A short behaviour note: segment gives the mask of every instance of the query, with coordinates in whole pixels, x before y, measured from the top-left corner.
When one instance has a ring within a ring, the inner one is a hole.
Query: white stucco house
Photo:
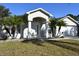
[[[22,38],[26,38],[30,39],[37,38],[52,38],[52,32],[50,27],[49,24],[50,23],[49,18],[52,17],[53,19],[54,16],[52,14],[41,8],[37,8],[37,9],[29,11],[30,12],[26,12],[26,13],[28,16],[27,17],[28,23],[26,26],[25,24],[20,26],[18,26],[17,30],[18,29],[15,33],[15,38],[19,38],[17,39]],[[66,26],[62,26],[60,30],[60,32],[58,32],[58,28],[60,27],[56,26],[56,33],[55,31],[56,35],[54,36],[58,36],[57,37],[63,34],[64,37],[79,37],[79,21],[78,21],[72,17],[70,16],[64,16],[66,17],[62,17],[60,20],[62,19],[66,24]]]
[[[23,38],[48,38],[52,37],[52,33],[49,33],[50,28],[48,24],[49,22],[49,18],[54,16],[45,10],[41,8],[37,8],[39,9],[32,10],[28,12],[27,11],[28,17],[28,24],[27,28],[24,29],[23,34]]]
[[[48,24],[50,23],[49,19],[50,17],[54,17],[52,14],[41,8],[37,8],[37,9],[29,11],[30,12],[26,12],[28,15],[28,25],[20,32],[22,32],[21,36],[22,34],[23,38],[52,38],[52,33],[50,28]],[[60,19],[64,19],[63,20],[66,24],[66,26],[62,26],[60,31],[58,34],[58,25],[56,28],[56,36],[62,34],[62,31],[65,38],[66,37],[70,37],[79,36],[79,25],[78,21],[77,21],[70,16],[66,16]]]

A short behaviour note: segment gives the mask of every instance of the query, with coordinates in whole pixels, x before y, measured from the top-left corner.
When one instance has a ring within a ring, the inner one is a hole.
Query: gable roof
[[[78,21],[77,21],[73,18],[70,16],[66,16],[62,18],[66,18],[70,19],[70,20],[78,25],[79,25]]]
[[[41,8],[37,8],[37,9],[29,11],[29,12],[26,13],[29,14],[39,11],[40,11],[50,17],[54,16],[45,10]]]

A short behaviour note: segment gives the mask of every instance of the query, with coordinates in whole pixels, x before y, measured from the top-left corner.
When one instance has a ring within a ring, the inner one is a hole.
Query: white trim
[[[78,21],[77,21],[70,16],[66,16],[63,18],[62,19],[68,18],[68,17],[74,21],[74,23],[75,23],[79,24]]]
[[[25,13],[30,14],[32,12],[39,10],[41,10],[48,14],[48,15],[53,16],[53,15],[42,8],[39,8],[32,10],[28,12]]]

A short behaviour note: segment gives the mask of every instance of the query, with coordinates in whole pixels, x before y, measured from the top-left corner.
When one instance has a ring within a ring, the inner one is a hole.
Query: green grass
[[[67,56],[75,55],[79,55],[79,41],[75,40],[54,40],[52,41],[50,40],[43,42],[32,40],[33,41],[29,41],[17,42],[18,41],[14,42],[6,42],[0,43],[0,55],[5,55],[9,56],[7,55],[13,56],[17,55],[15,56],[19,55],[18,56],[22,55],[23,57],[23,55],[25,56],[29,55],[32,56],[36,55],[35,56],[41,55],[42,57],[43,55],[46,56],[53,56],[53,55],[57,56],[61,55],[59,56],[65,55],[65,56],[69,55]]]

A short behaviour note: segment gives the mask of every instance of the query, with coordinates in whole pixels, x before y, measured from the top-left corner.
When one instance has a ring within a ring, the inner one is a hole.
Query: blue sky
[[[16,3],[12,3],[2,4],[0,2],[0,5],[4,5],[7,9],[8,7],[12,13],[13,14],[20,15],[24,14],[24,13],[37,8],[43,8],[44,9],[55,16],[57,18],[58,17],[62,17],[68,14],[78,15],[79,13],[79,4],[77,3],[18,3],[14,4]]]

